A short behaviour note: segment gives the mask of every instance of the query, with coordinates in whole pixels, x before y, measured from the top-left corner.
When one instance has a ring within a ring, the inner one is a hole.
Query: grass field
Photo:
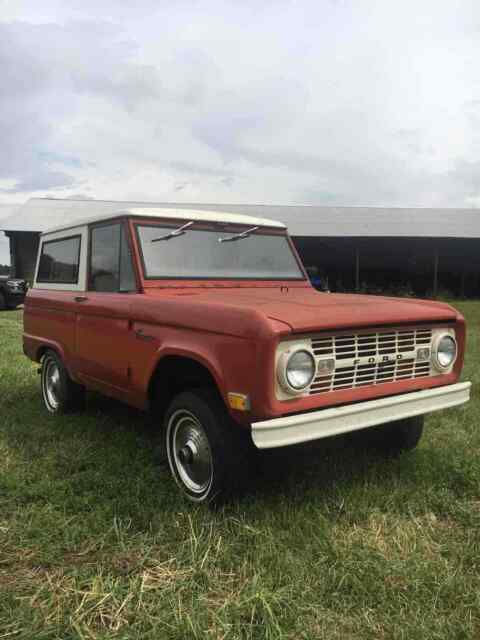
[[[150,433],[147,417],[98,396],[90,397],[85,415],[51,418],[42,409],[36,368],[21,353],[21,312],[0,312],[0,638],[57,639],[119,638],[124,639],[304,639],[449,639],[480,638],[480,443],[479,348],[480,302],[458,303],[470,325],[465,379],[474,381],[473,401],[467,406],[428,417],[426,434],[417,450],[390,462],[354,449],[351,437],[318,444],[315,449],[272,453],[264,457],[263,471],[254,493],[216,512],[193,506],[183,500],[165,469],[153,466]]]

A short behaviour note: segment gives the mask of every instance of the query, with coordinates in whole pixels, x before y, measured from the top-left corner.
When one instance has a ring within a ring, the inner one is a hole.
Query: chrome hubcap
[[[212,455],[206,434],[201,424],[195,416],[186,410],[179,410],[172,415],[169,426],[171,449],[171,455],[177,473],[181,481],[189,491],[198,494],[205,492],[208,488],[212,481],[213,473]]]
[[[58,366],[53,360],[49,360],[46,366],[44,381],[45,394],[47,402],[53,409],[57,409],[59,405],[60,379],[60,372]]]

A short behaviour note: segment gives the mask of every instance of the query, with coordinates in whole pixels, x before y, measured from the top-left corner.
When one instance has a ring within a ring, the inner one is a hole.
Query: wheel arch
[[[212,364],[197,354],[189,352],[170,350],[161,354],[152,370],[148,383],[147,394],[148,408],[163,414],[173,397],[179,393],[197,388],[208,388],[215,390],[221,400],[225,403],[222,391],[221,376]]]
[[[74,382],[78,382],[77,377],[73,373],[69,362],[64,350],[60,344],[56,342],[52,342],[42,342],[35,348],[34,357],[34,361],[40,363],[42,359],[47,351],[51,351],[55,352],[57,356],[61,359],[63,365],[67,371],[70,377]]]
[[[61,345],[55,342],[42,342],[36,347],[35,352],[35,361],[40,362],[44,356],[47,351],[53,351],[61,358],[63,363],[66,368],[67,366],[64,349],[61,346]]]

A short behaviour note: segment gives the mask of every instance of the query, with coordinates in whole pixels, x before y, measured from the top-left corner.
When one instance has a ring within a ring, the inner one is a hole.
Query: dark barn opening
[[[372,293],[390,292],[394,294],[433,297],[438,295],[458,297],[478,297],[480,293],[480,241],[476,239],[454,238],[394,238],[390,237],[330,238],[294,237],[295,244],[305,265],[317,266],[328,279],[329,288],[333,291],[358,291]]]

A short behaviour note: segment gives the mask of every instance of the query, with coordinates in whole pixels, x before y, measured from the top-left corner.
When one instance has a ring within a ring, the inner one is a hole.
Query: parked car
[[[56,229],[41,235],[34,285],[26,296],[23,339],[25,355],[41,364],[41,391],[46,410],[54,415],[81,408],[86,389],[95,390],[139,408],[153,411],[158,420],[158,438],[166,453],[172,476],[191,501],[206,502],[223,498],[248,475],[254,451],[303,443],[347,432],[375,427],[377,447],[390,452],[413,449],[421,438],[425,413],[464,403],[469,399],[470,382],[459,382],[465,347],[464,317],[446,303],[342,294],[324,294],[314,291],[283,223],[218,212],[152,208],[129,210]]]
[[[16,278],[11,278],[7,276],[0,276],[0,310],[13,309],[22,304],[23,304],[27,289],[27,284],[25,280]]]

